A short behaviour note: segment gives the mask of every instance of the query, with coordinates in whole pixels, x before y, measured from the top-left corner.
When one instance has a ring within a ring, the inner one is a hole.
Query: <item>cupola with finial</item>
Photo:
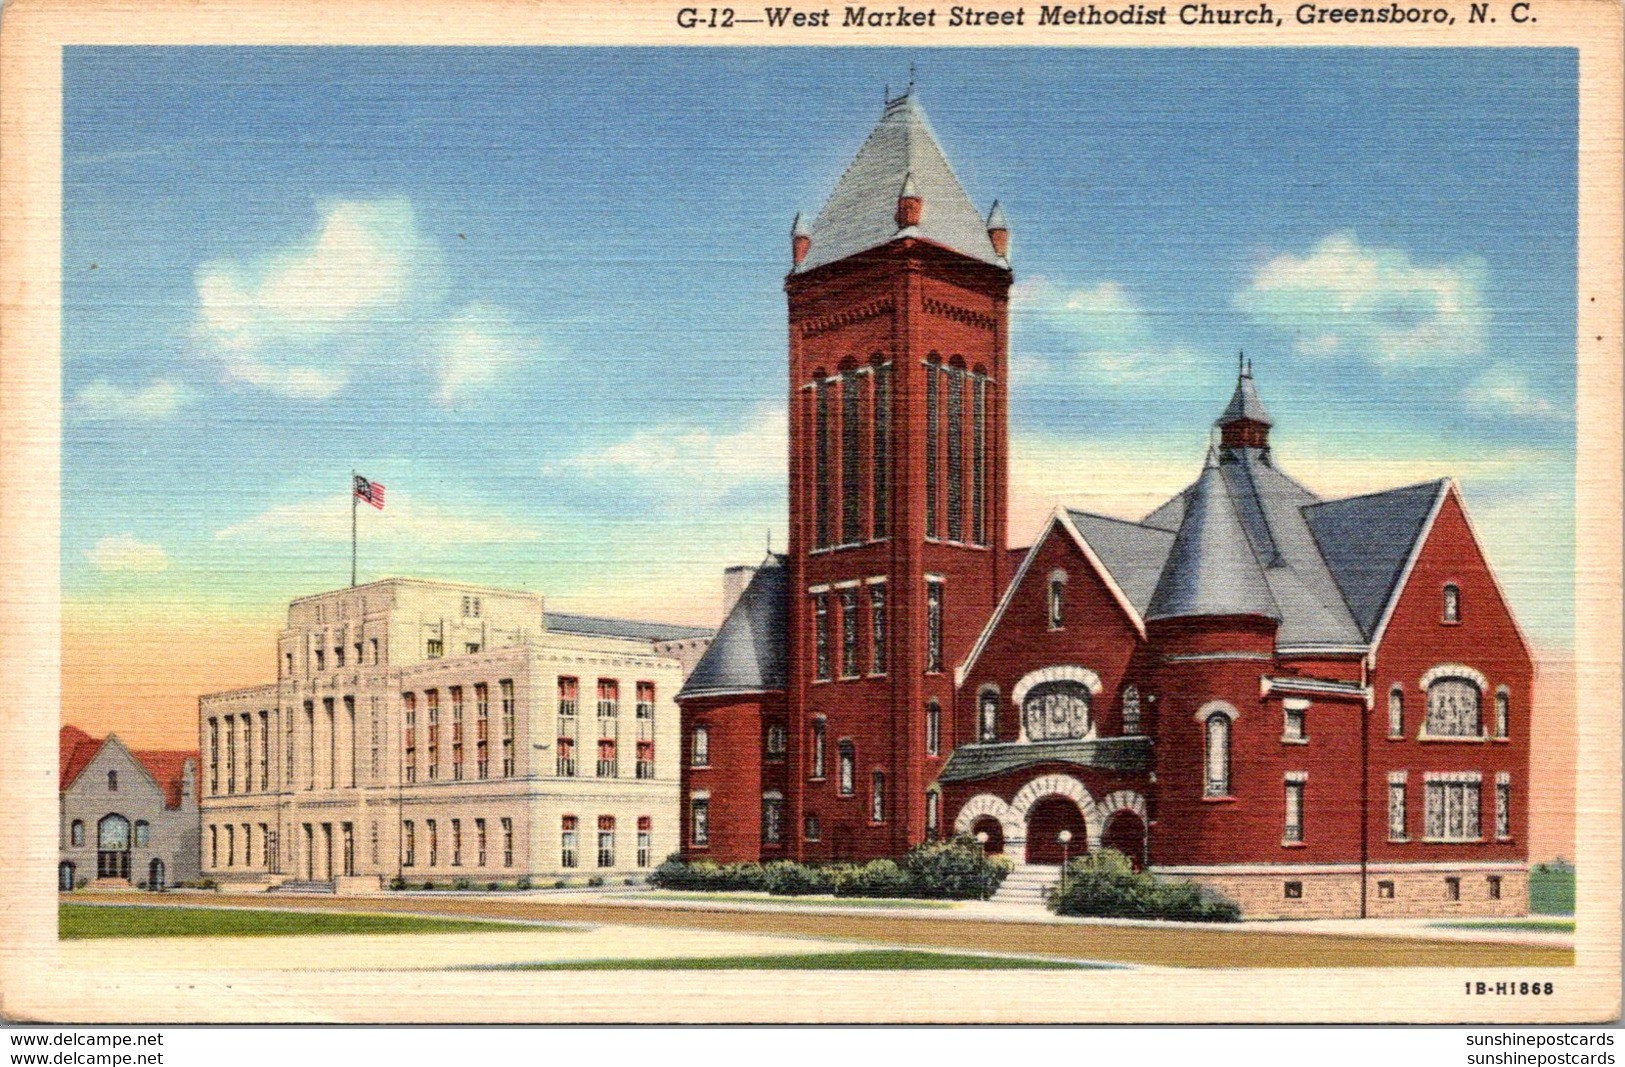
[[[919,226],[923,215],[923,200],[917,192],[911,171],[905,175],[898,197],[895,218],[899,230]]]
[[[999,201],[995,200],[987,219],[987,230],[989,238],[995,251],[999,256],[1008,258],[1009,250],[1009,229],[1005,214]]]
[[[791,232],[793,265],[799,266],[806,257],[811,247],[811,235],[802,213],[798,212],[795,217]]]
[[[1220,446],[1227,449],[1249,448],[1268,449],[1268,435],[1272,422],[1267,414],[1254,384],[1251,361],[1247,360],[1243,353],[1238,353],[1238,381],[1231,400],[1215,424],[1220,431]]]

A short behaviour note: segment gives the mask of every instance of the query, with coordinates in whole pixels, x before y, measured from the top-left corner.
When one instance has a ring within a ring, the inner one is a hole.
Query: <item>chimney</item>
[[[758,567],[749,565],[728,566],[724,571],[722,619],[726,619],[755,575]]]
[[[996,200],[993,204],[987,220],[987,229],[990,240],[995,251],[999,256],[1008,258],[1009,240],[1009,231],[1008,224],[1000,203]]]
[[[810,233],[804,220],[804,216],[798,212],[795,218],[792,229],[792,249],[793,265],[798,266],[802,263],[810,249],[811,243]]]
[[[895,219],[899,230],[919,225],[923,212],[923,201],[916,191],[911,173],[906,175],[898,197]]]

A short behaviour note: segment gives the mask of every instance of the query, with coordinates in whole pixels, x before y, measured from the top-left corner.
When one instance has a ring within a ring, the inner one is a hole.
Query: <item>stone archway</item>
[[[1074,801],[1067,797],[1051,794],[1040,799],[1032,805],[1028,817],[1025,856],[1026,863],[1057,866],[1087,851],[1089,836],[1087,825],[1082,811]]]
[[[1149,818],[1144,798],[1136,792],[1129,790],[1118,790],[1103,799],[1098,808],[1102,830],[1099,846],[1117,850],[1130,858],[1137,869],[1142,869],[1148,862],[1148,834]]]
[[[991,856],[1004,854],[1004,833],[1002,824],[995,818],[989,815],[984,815],[977,818],[971,825],[969,831],[982,845],[984,854]]]

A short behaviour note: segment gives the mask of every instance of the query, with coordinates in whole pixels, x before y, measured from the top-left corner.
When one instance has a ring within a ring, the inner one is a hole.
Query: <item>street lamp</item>
[[[1057,836],[1058,840],[1061,845],[1063,854],[1063,860],[1061,868],[1061,889],[1064,893],[1067,868],[1069,845],[1073,835],[1069,829],[1062,829]]]

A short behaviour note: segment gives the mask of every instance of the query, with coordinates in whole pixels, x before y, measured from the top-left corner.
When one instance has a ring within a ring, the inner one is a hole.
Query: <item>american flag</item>
[[[385,507],[385,486],[356,474],[353,489],[355,497],[380,510]]]

